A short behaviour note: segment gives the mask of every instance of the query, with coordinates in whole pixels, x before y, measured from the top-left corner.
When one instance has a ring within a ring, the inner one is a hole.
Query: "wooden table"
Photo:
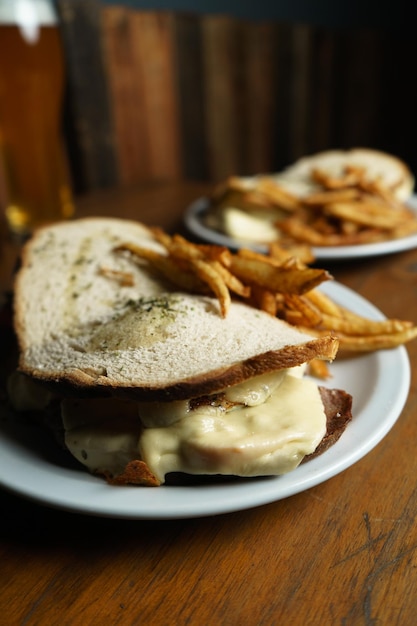
[[[336,625],[411,625],[417,622],[417,453],[417,373],[414,367],[409,398],[402,415],[387,437],[366,457],[331,480],[287,499],[249,510],[212,517],[169,521],[136,521],[93,517],[52,509],[1,491],[0,588],[0,624],[5,626],[134,624],[165,625]],[[417,250],[329,267],[335,278],[369,299],[388,316],[417,321]],[[208,190],[203,184],[180,184],[97,193],[78,200],[78,216],[97,214],[132,217],[173,230],[181,227],[181,214],[186,204]],[[18,247],[2,242],[1,287],[10,287],[10,274]],[[417,341],[407,347],[412,364],[417,361]]]

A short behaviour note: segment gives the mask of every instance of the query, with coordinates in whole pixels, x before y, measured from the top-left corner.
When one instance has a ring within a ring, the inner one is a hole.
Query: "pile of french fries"
[[[213,295],[218,299],[221,315],[227,316],[232,298],[237,299],[282,319],[313,336],[332,334],[338,336],[340,349],[352,352],[363,352],[396,347],[417,337],[417,327],[412,322],[390,319],[378,321],[364,318],[336,303],[319,288],[322,283],[332,279],[328,271],[309,267],[287,250],[276,245],[271,246],[269,256],[246,249],[241,249],[235,253],[222,246],[191,243],[180,235],[170,235],[159,229],[153,229],[154,237],[163,247],[162,252],[128,243],[115,247],[115,253],[126,252],[137,262],[146,264],[176,288],[192,293]]]
[[[271,177],[263,176],[254,179],[254,184],[248,188],[238,177],[232,177],[217,187],[213,195],[213,206],[225,207],[232,198],[233,206],[248,211],[259,209],[278,211],[280,215],[276,222],[277,230],[285,240],[302,243],[317,247],[339,246],[372,243],[400,238],[417,232],[417,218],[411,209],[397,199],[392,191],[379,180],[368,178],[365,168],[347,165],[340,176],[332,176],[319,168],[310,170],[311,180],[319,190],[299,197],[291,193]]]

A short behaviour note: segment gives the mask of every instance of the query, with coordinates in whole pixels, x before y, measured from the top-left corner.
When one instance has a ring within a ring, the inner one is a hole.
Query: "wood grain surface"
[[[0,622],[1,626],[70,625],[231,625],[400,625],[411,626],[415,623],[417,595],[417,492],[416,488],[417,394],[417,341],[407,346],[412,366],[411,394],[399,420],[385,439],[362,460],[327,482],[285,500],[241,512],[197,519],[165,521],[135,521],[93,517],[51,509],[1,490],[0,494]],[[329,267],[335,278],[369,299],[388,316],[417,320],[417,250],[389,256],[334,265]],[[173,230],[180,228],[183,207],[209,189],[199,184],[178,184],[159,187],[152,186],[94,194],[78,200],[78,216],[96,214],[132,217]],[[2,240],[1,279],[3,288],[10,285],[9,271],[17,248]],[[2,359],[7,357],[2,343]]]
[[[65,116],[66,132],[74,181],[78,191],[151,181],[186,179],[217,181],[234,174],[247,175],[262,171],[278,171],[301,156],[331,147],[371,146],[398,155],[417,171],[415,150],[417,90],[408,87],[411,61],[417,57],[417,39],[388,28],[349,26],[343,28],[316,23],[271,19],[245,19],[226,12],[148,10],[139,3],[92,0],[55,0],[59,10],[68,74]]]

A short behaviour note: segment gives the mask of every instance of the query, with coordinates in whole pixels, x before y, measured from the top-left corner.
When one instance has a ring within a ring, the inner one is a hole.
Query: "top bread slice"
[[[51,385],[62,394],[111,395],[160,401],[190,398],[212,393],[262,373],[298,365],[317,357],[333,360],[337,350],[337,339],[329,336],[316,339],[267,314],[234,301],[226,318],[221,317],[216,299],[176,291],[150,272],[146,265],[113,250],[119,244],[130,243],[162,250],[149,229],[140,223],[114,218],[84,218],[39,229],[25,247],[15,285],[15,326],[20,348],[19,370]],[[133,280],[131,285],[120,281],[118,272],[127,272]]]
[[[303,196],[316,191],[318,187],[311,178],[311,171],[316,168],[322,170],[331,176],[338,177],[342,175],[346,166],[354,166],[366,169],[367,180],[379,180],[388,187],[398,200],[404,202],[411,196],[415,183],[413,174],[407,165],[397,157],[381,151],[359,147],[348,150],[330,150],[317,153],[301,158],[287,168],[273,176],[274,180],[285,187],[297,196]]]

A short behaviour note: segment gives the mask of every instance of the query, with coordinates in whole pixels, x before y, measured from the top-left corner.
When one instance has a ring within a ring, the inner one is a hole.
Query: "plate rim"
[[[156,488],[144,488],[132,486],[118,487],[107,485],[103,479],[92,476],[82,468],[70,469],[53,465],[35,456],[36,449],[31,447],[29,459],[13,455],[8,436],[17,437],[17,446],[22,445],[20,426],[11,426],[0,421],[0,473],[0,487],[33,501],[55,508],[94,516],[129,519],[158,519],[162,520],[211,516],[245,510],[278,501],[305,491],[330,479],[353,465],[365,456],[387,435],[398,419],[406,403],[410,387],[411,371],[408,354],[404,345],[391,350],[379,351],[366,356],[374,364],[377,383],[378,395],[371,394],[367,401],[372,405],[355,416],[340,440],[326,452],[282,477],[272,477],[249,479],[234,483],[179,487],[163,486]],[[348,300],[353,309],[375,319],[384,319],[382,312],[362,296],[337,281],[332,281],[321,286],[325,291],[343,304]],[[385,403],[387,412],[382,420],[378,418],[377,429],[364,439],[357,436],[358,422],[369,418],[368,414],[378,400]],[[48,491],[43,484],[32,484],[36,471],[39,476],[47,477],[57,491]],[[68,480],[71,487],[82,490],[83,498],[79,497],[80,491],[68,497],[65,490]],[[24,480],[18,479],[14,470],[23,470]],[[202,488],[206,497],[196,498]],[[25,437],[28,433],[27,427],[23,427]],[[380,372],[386,377],[381,380]],[[365,358],[361,355],[353,359]]]
[[[312,247],[313,253],[317,261],[329,260],[334,261],[350,260],[396,253],[417,248],[417,233],[404,237],[387,241],[346,246]],[[191,234],[203,240],[213,244],[223,245],[235,250],[243,246],[252,248],[256,251],[263,253],[267,252],[267,246],[260,244],[246,242],[242,244],[230,237],[206,226],[201,220],[201,215],[208,209],[209,199],[205,196],[201,196],[189,204],[184,213],[183,220],[185,226]],[[407,201],[407,205],[417,214],[417,194],[413,194]]]

